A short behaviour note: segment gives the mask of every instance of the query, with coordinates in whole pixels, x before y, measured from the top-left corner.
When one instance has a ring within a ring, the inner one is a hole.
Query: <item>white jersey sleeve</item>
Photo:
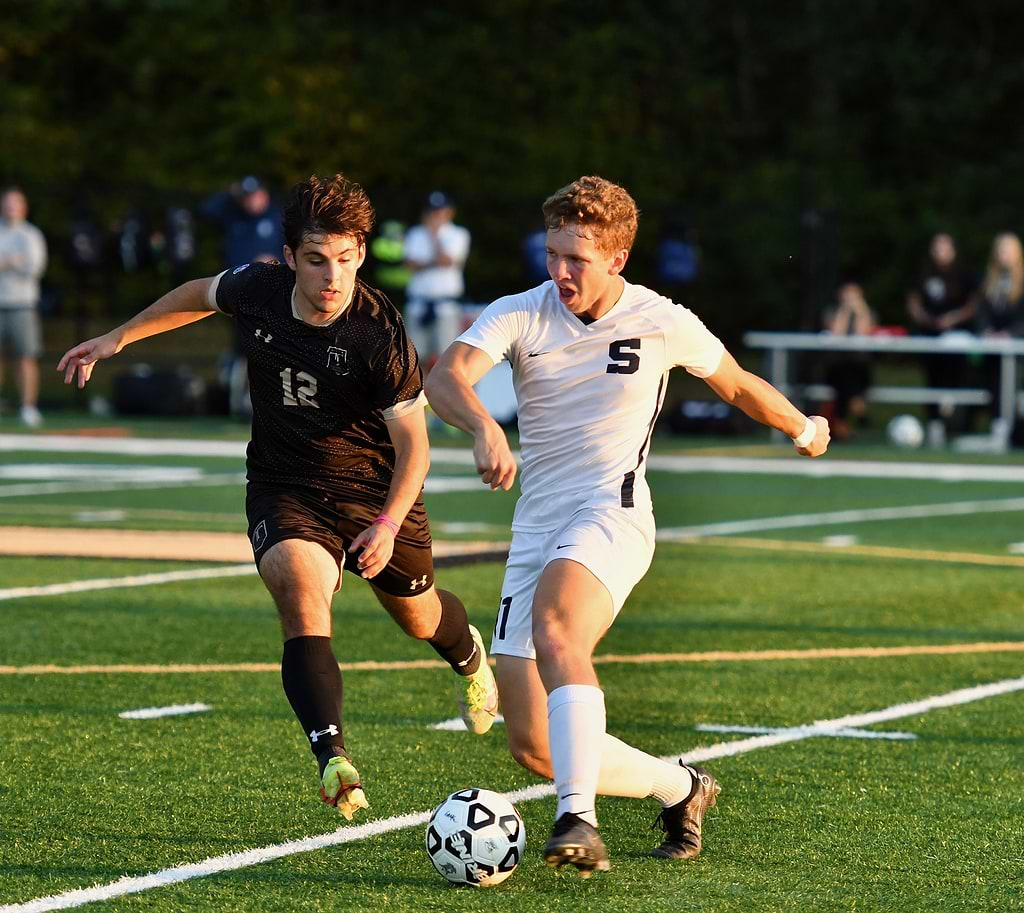
[[[714,373],[719,366],[725,350],[724,345],[703,323],[692,311],[680,305],[675,305],[669,312],[669,325],[666,329],[667,354],[671,365],[685,368],[689,374],[702,378],[707,377]]]
[[[456,341],[468,344],[485,352],[495,364],[503,360],[513,363],[518,344],[529,321],[529,293],[502,297],[488,305],[469,329],[464,332]]]

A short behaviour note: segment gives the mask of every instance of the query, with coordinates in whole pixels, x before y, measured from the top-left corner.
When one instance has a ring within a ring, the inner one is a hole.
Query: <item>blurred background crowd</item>
[[[41,1],[0,9],[0,185],[6,186],[0,230],[0,324],[5,356],[0,418],[38,427],[47,412],[88,405],[56,382],[48,363],[70,343],[138,310],[175,283],[254,259],[281,256],[279,201],[291,183],[312,173],[342,171],[365,186],[379,214],[362,277],[396,298],[425,361],[445,346],[480,304],[546,278],[539,206],[546,194],[583,173],[599,173],[630,188],[642,210],[640,232],[627,275],[690,306],[738,353],[749,330],[1024,338],[1024,260],[1018,235],[1024,211],[1015,104],[1024,76],[1014,40],[1024,9],[1003,0],[981,0],[969,8],[912,0],[898,5],[812,0],[774,4],[595,2],[583,19],[569,0],[502,0],[473,11],[442,3],[414,12],[389,0],[351,8],[320,0],[245,3],[96,0],[90,3]],[[988,354],[925,354],[885,362],[868,353],[805,353],[793,373],[809,389],[816,388],[840,438],[856,436],[873,418],[870,391],[882,372],[917,388],[987,390],[989,406],[923,401],[915,411],[937,445],[956,435],[990,431],[1000,380],[998,360]],[[195,375],[206,375],[205,410],[244,414],[244,375],[232,353],[228,326],[142,352],[165,387],[196,388]],[[140,375],[107,396],[121,411],[174,409],[153,401],[151,381]]]

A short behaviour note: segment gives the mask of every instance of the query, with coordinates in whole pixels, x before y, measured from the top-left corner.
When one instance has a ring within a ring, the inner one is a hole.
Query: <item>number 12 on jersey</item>
[[[283,402],[285,406],[306,406],[320,408],[314,397],[317,392],[317,379],[308,373],[303,371],[296,372],[295,379],[298,383],[297,389],[293,382],[293,369],[289,367],[279,372],[282,380]]]

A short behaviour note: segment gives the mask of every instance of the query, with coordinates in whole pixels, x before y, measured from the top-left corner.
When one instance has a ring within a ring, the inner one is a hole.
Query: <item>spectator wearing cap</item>
[[[281,210],[275,206],[265,185],[256,176],[248,176],[202,203],[200,211],[203,216],[219,225],[223,229],[225,267],[234,268],[248,263],[279,261],[283,256],[284,239]],[[248,388],[248,376],[245,359],[236,340],[235,350],[226,357],[225,373],[227,381],[230,414],[245,418],[251,416],[251,404]]]
[[[455,340],[462,330],[462,312],[460,301],[464,293],[464,266],[470,249],[471,237],[467,229],[454,223],[455,208],[452,199],[444,192],[434,191],[427,198],[419,224],[409,229],[404,240],[405,265],[411,274],[407,287],[406,325],[425,370],[429,370],[438,356]]]
[[[224,234],[224,248],[225,266],[232,267],[255,261],[275,261],[281,259],[284,242],[281,211],[273,204],[267,187],[255,176],[247,176],[223,192],[214,195],[201,206],[201,214],[222,227]]]
[[[0,355],[9,352],[16,361],[18,385],[21,399],[20,420],[25,426],[36,428],[43,422],[37,405],[38,389],[38,359],[41,347],[41,336],[38,309],[40,294],[40,279],[47,264],[47,248],[43,234],[38,228],[27,221],[28,205],[26,195],[18,187],[7,187],[0,195]]]

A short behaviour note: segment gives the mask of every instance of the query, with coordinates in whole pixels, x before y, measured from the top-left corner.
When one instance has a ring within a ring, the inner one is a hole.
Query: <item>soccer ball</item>
[[[906,449],[915,449],[921,446],[924,440],[925,434],[922,424],[916,417],[908,414],[895,416],[887,425],[887,434],[889,441],[898,447]]]
[[[426,832],[426,850],[436,870],[452,883],[483,887],[497,885],[509,877],[520,862],[526,845],[525,825],[516,807],[503,796],[490,790],[471,788],[457,791],[446,798],[432,813]]]

